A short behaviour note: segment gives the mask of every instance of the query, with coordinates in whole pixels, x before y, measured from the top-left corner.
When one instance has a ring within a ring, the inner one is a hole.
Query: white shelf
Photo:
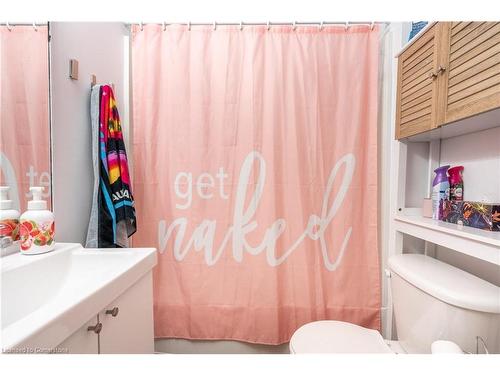
[[[395,229],[400,232],[437,244],[485,261],[498,265],[500,265],[500,232],[493,232],[465,226],[461,226],[418,216],[400,214],[395,216]]]

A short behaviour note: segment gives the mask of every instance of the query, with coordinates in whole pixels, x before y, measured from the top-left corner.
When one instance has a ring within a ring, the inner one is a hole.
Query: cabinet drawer
[[[436,78],[434,74],[437,65],[436,56],[437,52],[436,31],[436,24],[427,30],[419,39],[400,55],[398,59],[397,109],[396,118],[396,138],[402,138],[429,130],[436,126],[436,91],[437,89]]]
[[[456,22],[447,24],[447,32],[445,33],[447,50],[445,55],[447,59],[445,63],[448,68],[444,76],[445,84],[444,102],[442,106],[443,114],[439,117],[446,123],[461,119],[500,107],[500,22]]]

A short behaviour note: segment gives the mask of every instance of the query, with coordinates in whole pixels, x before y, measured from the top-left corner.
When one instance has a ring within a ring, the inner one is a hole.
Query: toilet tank
[[[391,289],[395,323],[399,342],[407,353],[431,353],[431,343],[437,340],[449,340],[454,342],[467,352],[476,353],[476,337],[480,336],[485,342],[490,353],[500,353],[500,288],[464,271],[430,257],[417,254],[403,254],[393,256],[388,260],[391,271]],[[479,352],[484,353],[480,344]]]

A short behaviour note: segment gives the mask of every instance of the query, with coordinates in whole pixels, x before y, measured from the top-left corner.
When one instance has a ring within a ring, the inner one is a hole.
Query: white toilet
[[[293,335],[290,341],[290,352],[294,354],[307,353],[431,353],[431,343],[440,340],[454,341],[464,352],[476,353],[478,336],[484,341],[490,353],[500,353],[500,288],[457,268],[427,256],[415,254],[395,255],[388,260],[391,273],[390,281],[398,341],[384,340],[378,331],[361,327],[350,323],[337,321],[318,321],[309,323],[299,328]],[[479,353],[485,353],[481,343]]]

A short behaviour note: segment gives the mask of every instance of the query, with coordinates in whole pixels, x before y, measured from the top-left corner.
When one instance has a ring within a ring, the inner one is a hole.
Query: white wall
[[[124,23],[72,23],[56,22],[50,24],[51,42],[52,131],[53,149],[53,186],[54,208],[56,220],[56,240],[60,242],[85,242],[91,204],[93,179],[89,106],[90,102],[91,74],[97,75],[97,83],[114,83],[119,109],[122,116],[126,112],[122,108],[125,103],[123,99],[124,86],[129,84],[124,82],[124,68],[126,72],[124,56],[124,38],[128,33]],[[77,59],[79,63],[79,80],[69,79],[69,59]]]
[[[428,142],[407,143],[407,154],[412,156],[407,158],[406,173],[406,184],[405,207],[421,207],[422,205],[423,197],[429,197],[430,190],[427,175],[429,160],[428,162],[430,146]]]
[[[390,250],[391,236],[390,238],[391,211],[396,209],[391,206],[391,194],[393,185],[391,172],[394,167],[393,152],[394,138],[395,104],[396,96],[397,62],[394,56],[403,44],[402,35],[405,28],[402,23],[390,23],[381,33],[380,39],[379,66],[379,111],[378,124],[379,128],[378,137],[378,165],[379,169],[378,178],[378,204],[379,210],[378,214],[379,226],[378,230],[379,238],[379,249],[381,270],[381,309],[382,333],[386,338],[391,336],[388,320],[391,312],[389,293],[389,283],[384,271],[387,267],[387,261]]]
[[[482,201],[492,203],[500,203],[500,127],[479,132],[446,139],[441,142],[441,165],[464,165],[463,177],[464,181],[464,199],[470,201]]]

